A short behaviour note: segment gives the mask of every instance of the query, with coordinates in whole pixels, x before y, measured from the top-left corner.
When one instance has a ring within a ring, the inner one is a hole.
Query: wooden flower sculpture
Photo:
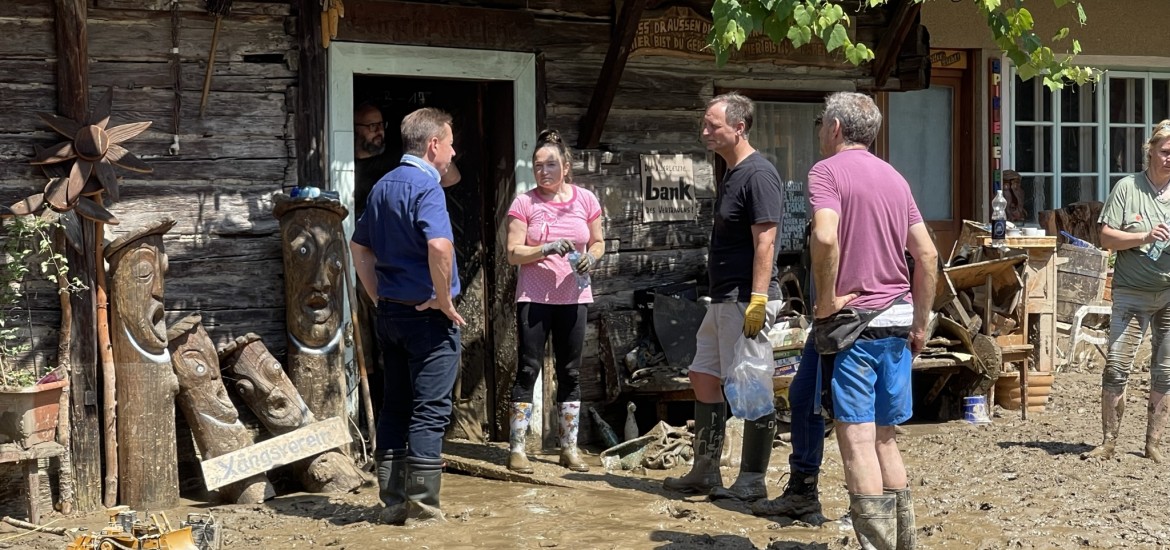
[[[107,193],[113,201],[119,198],[118,179],[113,166],[140,173],[150,173],[153,169],[120,144],[146,131],[152,122],[135,122],[106,129],[110,119],[112,92],[107,91],[85,120],[80,122],[48,113],[38,113],[42,120],[67,140],[46,149],[38,149],[32,164],[40,165],[50,179],[43,193],[31,196],[12,206],[11,211],[18,215],[34,213],[46,206],[56,211],[62,212],[74,209],[84,217],[103,223],[118,223],[115,217],[99,203],[101,193]]]

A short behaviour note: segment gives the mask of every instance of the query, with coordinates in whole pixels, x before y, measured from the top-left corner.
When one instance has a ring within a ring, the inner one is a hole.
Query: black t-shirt
[[[355,220],[360,218],[364,211],[368,197],[373,187],[384,175],[398,166],[401,155],[393,155],[384,153],[376,156],[360,159],[355,159],[354,178],[355,187],[354,194]]]
[[[774,166],[756,151],[736,166],[727,171],[719,187],[715,203],[714,222],[709,249],[708,270],[712,302],[749,302],[751,295],[753,262],[755,254],[751,226],[760,223],[780,223],[782,215],[782,197],[780,177]],[[773,246],[772,272],[768,290],[769,300],[781,299],[776,262],[779,250]]]

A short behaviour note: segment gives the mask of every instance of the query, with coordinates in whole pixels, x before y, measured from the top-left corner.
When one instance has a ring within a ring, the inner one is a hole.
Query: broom
[[[223,17],[227,15],[230,11],[232,6],[232,0],[206,0],[206,11],[215,17],[215,23],[205,76],[203,86],[199,114],[202,119],[205,111],[215,60],[219,33]]]

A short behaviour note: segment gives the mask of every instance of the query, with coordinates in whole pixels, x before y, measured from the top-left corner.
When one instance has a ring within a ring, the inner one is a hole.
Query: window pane
[[[953,89],[945,86],[936,86],[924,90],[889,94],[888,125],[890,162],[906,179],[925,220],[952,220],[953,161],[952,156],[952,127]]]
[[[1017,81],[1015,103],[1015,119],[1021,121],[1052,121],[1051,94],[1042,84],[1041,79],[1034,78],[1027,81]]]
[[[1109,122],[1144,123],[1144,96],[1142,88],[1142,79],[1126,78],[1109,78],[1109,105],[1110,113]]]
[[[1060,92],[1061,96],[1061,116],[1063,122],[1093,122],[1097,121],[1095,94],[1093,86],[1064,87]]]
[[[1052,154],[1052,129],[1047,127],[1016,126],[1015,154],[1016,170],[1020,172],[1049,172],[1053,171]]]
[[[1154,79],[1152,83],[1153,85],[1153,103],[1152,108],[1153,122],[1156,123],[1163,120],[1170,119],[1170,80],[1162,79]]]
[[[1063,127],[1061,131],[1061,171],[1066,172],[1097,172],[1097,144],[1095,127]]]
[[[822,104],[808,103],[761,102],[755,102],[755,116],[750,137],[752,145],[775,166],[781,177],[785,181],[805,182],[809,171],[818,158],[818,144],[813,121],[823,110]]]
[[[1097,177],[1093,176],[1081,176],[1077,177],[1063,177],[1061,185],[1061,207],[1078,202],[1097,200],[1096,193],[1097,181]]]
[[[1136,128],[1120,128],[1114,127],[1110,128],[1109,157],[1110,172],[1136,172],[1140,170],[1142,165],[1142,147],[1146,134],[1143,130]]]
[[[1040,211],[1053,209],[1051,201],[1051,176],[1034,176],[1022,175],[1021,184],[1024,208],[1027,214],[1026,221],[1035,222],[1038,218],[1037,213]]]

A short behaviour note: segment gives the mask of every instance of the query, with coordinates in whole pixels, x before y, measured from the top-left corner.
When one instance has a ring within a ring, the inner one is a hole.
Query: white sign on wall
[[[346,423],[340,418],[335,417],[307,425],[296,430],[217,457],[206,460],[201,463],[207,489],[211,490],[326,451],[348,444],[352,441]]]
[[[643,222],[684,221],[692,221],[697,218],[699,203],[695,198],[693,162],[689,156],[681,154],[669,155],[651,154],[641,156],[641,176],[640,185],[643,201]]]

